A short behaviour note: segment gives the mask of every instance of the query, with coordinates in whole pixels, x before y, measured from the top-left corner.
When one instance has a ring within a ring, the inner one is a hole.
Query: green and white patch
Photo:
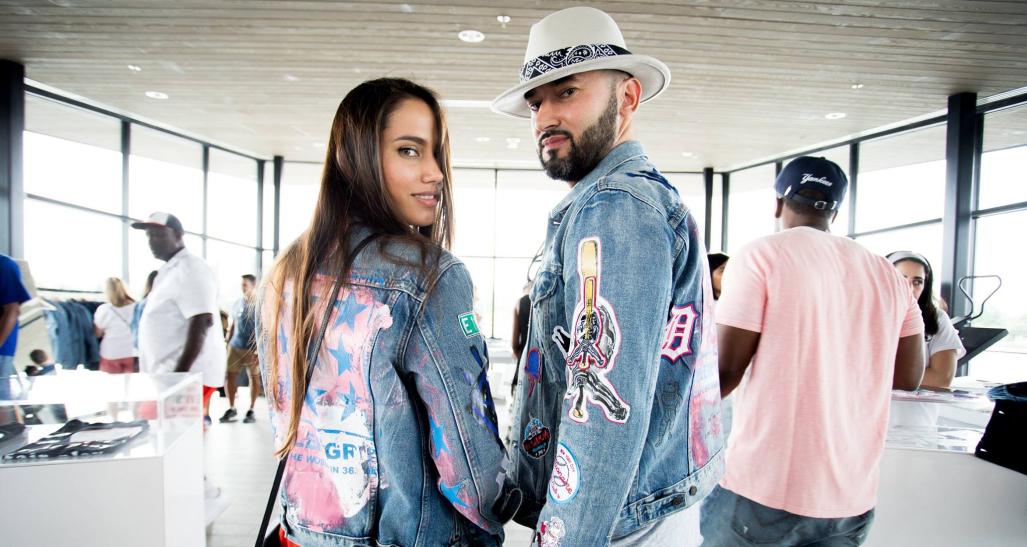
[[[460,325],[466,337],[471,337],[480,334],[480,330],[476,322],[475,317],[473,312],[469,312],[459,316]]]

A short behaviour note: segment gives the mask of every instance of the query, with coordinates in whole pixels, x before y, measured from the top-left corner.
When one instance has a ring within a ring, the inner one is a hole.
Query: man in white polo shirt
[[[218,285],[215,275],[203,259],[192,254],[184,247],[182,223],[173,215],[159,212],[151,215],[147,221],[132,224],[133,228],[145,230],[150,248],[154,256],[165,263],[159,270],[139,323],[139,348],[140,370],[144,372],[184,372],[192,370],[202,372],[204,388],[203,396],[205,425],[210,423],[208,407],[211,394],[224,383],[226,357],[224,344],[219,332],[215,332],[215,319],[218,315],[217,299]]]

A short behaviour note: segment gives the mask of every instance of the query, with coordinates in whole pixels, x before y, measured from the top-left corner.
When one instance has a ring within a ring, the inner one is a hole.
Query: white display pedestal
[[[162,455],[121,459],[73,460],[32,465],[0,466],[0,484],[4,493],[0,498],[0,521],[4,522],[3,545],[23,547],[204,547],[203,449],[202,428],[198,422],[194,429],[182,433]]]
[[[926,546],[1004,547],[1027,544],[1027,476],[966,454],[947,452],[901,449],[886,449],[881,465],[881,480],[874,522],[865,547]]]
[[[989,418],[992,403],[979,398],[965,403],[893,401],[888,437],[881,465],[880,487],[874,522],[865,545],[871,547],[913,546],[934,547],[958,546],[977,547],[1001,547],[1027,545],[1027,476],[977,458],[973,454]]]
[[[136,374],[110,375],[97,372],[73,371],[9,383],[11,396],[0,402],[6,416],[18,415],[27,427],[10,435],[0,445],[0,547],[204,547],[205,541],[203,470],[202,400],[200,374]],[[70,418],[89,424],[131,423],[137,434],[123,445],[104,452],[104,428],[81,433],[56,432],[64,426],[81,427]]]

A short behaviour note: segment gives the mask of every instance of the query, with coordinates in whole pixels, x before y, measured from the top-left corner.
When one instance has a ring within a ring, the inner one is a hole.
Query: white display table
[[[63,405],[69,419],[76,417],[87,422],[146,419],[150,425],[148,431],[111,455],[56,458],[48,460],[0,460],[0,482],[4,495],[0,497],[0,545],[24,547],[201,547],[205,545],[204,523],[202,410],[200,374],[147,375],[143,374],[112,376],[99,373],[67,373],[52,377],[36,378],[26,393],[0,404],[20,407],[23,414],[42,405]],[[0,445],[0,454],[6,454],[61,427],[62,423],[31,424],[21,436]]]
[[[968,399],[956,402],[924,402],[893,399],[892,415],[885,452],[882,459],[879,496],[874,523],[865,546],[992,546],[999,547],[1027,545],[1027,476],[977,458],[972,455],[990,417],[992,404],[985,399]]]

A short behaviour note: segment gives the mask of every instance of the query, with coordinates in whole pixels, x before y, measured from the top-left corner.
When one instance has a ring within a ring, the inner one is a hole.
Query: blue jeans
[[[718,486],[703,502],[702,510],[701,529],[705,547],[726,547],[768,545],[781,546],[807,546],[828,547],[859,546],[865,541],[873,520],[873,509],[861,515],[842,518],[818,518],[802,516],[765,506]]]
[[[16,370],[14,366],[13,356],[0,355],[0,400],[9,399],[12,393],[10,387],[10,383],[18,380]]]

